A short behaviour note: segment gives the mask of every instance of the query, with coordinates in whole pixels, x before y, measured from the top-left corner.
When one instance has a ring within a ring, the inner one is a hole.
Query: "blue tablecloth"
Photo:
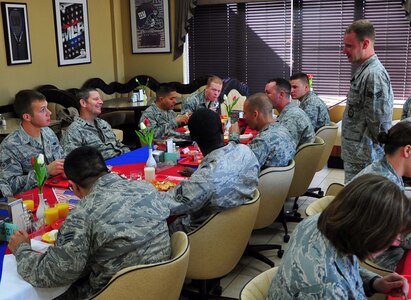
[[[3,260],[7,246],[7,243],[5,242],[0,242],[0,258],[1,256],[0,263],[0,283],[1,281],[2,272],[3,266]]]
[[[105,161],[107,165],[115,166],[129,164],[146,162],[148,158],[148,146],[144,146],[146,147],[139,148],[114,158]]]

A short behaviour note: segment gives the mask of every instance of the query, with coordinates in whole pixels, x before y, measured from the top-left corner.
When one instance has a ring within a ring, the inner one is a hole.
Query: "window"
[[[288,78],[292,73],[301,72],[312,73],[314,77],[314,88],[319,95],[345,96],[348,91],[353,70],[351,65],[342,53],[344,31],[354,19],[368,18],[374,25],[376,30],[376,53],[390,75],[396,101],[401,104],[411,93],[411,86],[406,84],[411,75],[410,38],[410,28],[400,1],[380,0],[292,0],[280,0],[264,2],[201,6],[197,6],[191,26],[192,30],[189,35],[189,51],[190,81],[205,74],[215,74],[221,77],[234,77],[248,84],[252,93],[262,91],[267,80],[274,77]]]

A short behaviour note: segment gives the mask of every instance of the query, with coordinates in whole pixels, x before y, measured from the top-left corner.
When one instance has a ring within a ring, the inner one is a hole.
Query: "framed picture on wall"
[[[54,11],[57,47],[58,65],[63,66],[79,64],[91,63],[91,58],[89,32],[88,17],[87,0],[54,0]]]
[[[132,53],[167,53],[171,52],[170,31],[169,6],[169,0],[130,0],[131,27],[132,45]]]
[[[27,10],[26,4],[20,3],[8,3],[2,2],[1,4],[3,20],[3,26],[4,30],[7,61],[7,65],[27,64],[32,62],[30,44],[28,23]]]

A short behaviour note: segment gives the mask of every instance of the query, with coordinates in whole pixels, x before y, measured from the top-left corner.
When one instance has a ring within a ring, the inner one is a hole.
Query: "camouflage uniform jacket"
[[[313,127],[315,131],[324,126],[330,124],[330,119],[327,106],[313,91],[309,91],[303,98],[300,103],[300,107],[307,115],[311,121]]]
[[[32,156],[37,156],[42,153],[45,157],[45,163],[48,164],[55,160],[64,158],[64,152],[55,134],[50,128],[46,127],[41,128],[41,137],[43,145],[25,132],[20,124],[20,127],[4,139],[0,145],[0,188],[3,194],[7,196],[15,195],[33,188],[37,185],[35,173],[31,161]]]
[[[387,160],[384,155],[382,158],[374,162],[365,168],[352,179],[353,180],[358,177],[365,174],[376,174],[381,175],[387,178],[395,183],[403,190],[405,189],[404,184],[402,178],[395,171],[392,166]],[[390,270],[395,271],[398,263],[402,257],[404,253],[404,249],[400,247],[390,247],[385,251],[381,254],[371,260],[380,266]],[[406,248],[411,248],[411,235],[406,239],[401,239],[405,241],[400,245]]]
[[[144,111],[140,119],[140,123],[147,119],[149,120],[148,128],[154,128],[154,138],[159,139],[165,136],[185,136],[185,135],[175,131],[175,128],[180,127],[176,120],[177,113],[172,110],[166,111],[157,107],[155,103],[154,103]]]
[[[393,100],[393,93],[389,76],[384,67],[378,59],[376,54],[362,64],[356,71],[351,80],[351,86],[347,98],[347,102],[342,121],[342,133],[341,137],[342,147],[342,159],[350,163],[367,165],[380,158],[384,155],[383,147],[377,142],[377,137],[379,132],[390,128],[392,124]]]
[[[91,146],[96,148],[102,154],[104,159],[109,159],[130,151],[130,149],[117,140],[115,135],[110,125],[105,121],[97,117],[94,124],[87,121],[79,117],[75,117],[74,121],[65,131],[61,140],[62,146],[67,154],[73,150],[81,146]]]
[[[285,127],[286,127],[293,137],[297,147],[303,144],[313,142],[315,138],[315,133],[311,121],[303,110],[298,107],[298,104],[292,102],[286,105],[276,120]]]
[[[409,97],[405,102],[403,106],[403,112],[402,110],[401,120],[411,117],[411,97]]]
[[[353,180],[363,175],[368,174],[374,174],[381,175],[389,179],[393,182],[395,183],[403,190],[405,189],[403,181],[401,176],[399,176],[385,157],[384,155],[382,158],[376,161],[369,165],[365,168],[352,179]]]
[[[168,229],[166,219],[169,215],[169,209],[160,201],[159,193],[150,182],[142,181],[133,181],[125,180],[112,172],[99,178],[88,193],[70,213],[58,233],[56,247],[50,247],[46,253],[40,254],[32,250],[27,243],[20,244],[15,253],[19,274],[27,281],[35,287],[56,287],[71,284],[69,289],[61,298],[74,299],[86,299],[104,287],[114,274],[123,268],[140,264],[148,264],[164,261],[170,258],[171,253]]]
[[[247,146],[240,144],[236,144],[231,142],[225,146],[217,149],[205,156],[198,168],[188,180],[180,182],[177,187],[165,193],[165,197],[174,202],[171,213],[175,215],[187,214],[175,220],[170,226],[171,231],[181,230],[188,232],[193,230],[210,216],[215,213],[229,208],[236,207],[252,199],[258,183],[259,168],[259,164],[257,159],[253,153]]]
[[[335,249],[331,242],[321,234],[317,227],[317,223],[319,214],[306,218],[297,226],[283,257],[277,273],[272,280],[268,295],[268,300],[287,299],[302,299],[306,300],[313,299],[367,299],[366,295],[364,289],[368,289],[368,282],[374,277],[378,275],[371,272],[360,267],[359,262],[356,256],[345,255]]]
[[[219,113],[219,104],[218,100],[214,101],[215,102],[207,101],[206,100],[205,95],[205,91],[201,91],[203,92],[197,92],[190,95],[183,101],[182,111],[183,115],[185,113],[195,112],[194,111],[200,108],[208,108]]]
[[[283,167],[288,166],[289,162],[294,158],[296,150],[296,145],[293,138],[287,129],[278,122],[274,122],[267,125],[259,131],[258,135],[256,135],[252,141],[248,143],[248,145],[258,159],[260,165],[260,169],[271,167]],[[234,133],[230,133],[230,140],[239,143],[239,133]]]

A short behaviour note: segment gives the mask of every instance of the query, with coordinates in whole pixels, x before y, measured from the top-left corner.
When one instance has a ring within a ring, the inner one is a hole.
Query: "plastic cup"
[[[58,214],[60,219],[65,218],[66,218],[69,212],[69,204],[64,202],[60,203],[58,203],[54,206],[58,209]]]
[[[145,166],[144,171],[145,180],[150,181],[150,180],[154,180],[155,178],[155,168],[153,167],[146,167]]]
[[[59,212],[57,208],[55,207],[51,208],[47,208],[44,212],[45,223],[48,225],[52,225],[51,224],[59,219]]]

